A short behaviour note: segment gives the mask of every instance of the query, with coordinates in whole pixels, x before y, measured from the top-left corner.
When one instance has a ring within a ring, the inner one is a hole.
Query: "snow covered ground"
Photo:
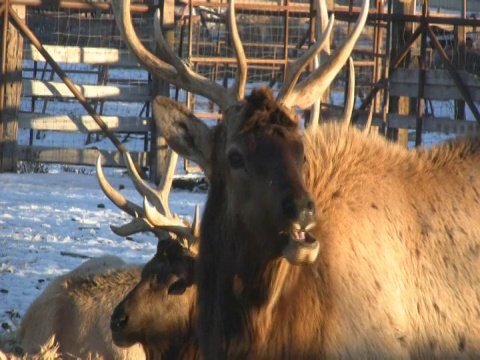
[[[144,263],[155,254],[156,239],[149,233],[134,235],[129,240],[117,236],[110,230],[109,225],[122,225],[131,219],[108,200],[99,187],[93,169],[88,168],[87,173],[83,174],[58,171],[53,166],[47,174],[34,173],[22,174],[0,173],[0,323],[2,327],[0,335],[9,328],[15,329],[20,317],[24,314],[29,305],[47,285],[51,279],[72,269],[82,263],[83,259],[61,254],[67,252],[91,256],[99,256],[107,254],[117,255],[129,263]],[[170,197],[171,210],[181,215],[191,218],[196,203],[204,203],[206,194],[172,190]],[[125,188],[122,192],[127,198],[141,205],[141,201],[128,176],[119,169],[105,169],[107,178],[117,188],[122,184]]]

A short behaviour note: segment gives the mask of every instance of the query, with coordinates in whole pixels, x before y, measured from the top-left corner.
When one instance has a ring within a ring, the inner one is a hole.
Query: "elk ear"
[[[186,291],[187,287],[187,283],[184,278],[179,278],[169,286],[168,290],[168,294],[171,295],[181,295]]]
[[[180,155],[198,164],[209,179],[211,172],[211,155],[213,147],[213,130],[200,120],[185,106],[169,98],[159,96],[154,99],[152,105],[153,117],[156,125],[160,130],[170,147]]]

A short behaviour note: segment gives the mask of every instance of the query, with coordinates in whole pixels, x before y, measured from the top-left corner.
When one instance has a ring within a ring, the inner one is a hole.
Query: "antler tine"
[[[168,195],[170,191],[173,174],[178,156],[174,151],[170,150],[167,159],[167,169],[158,190],[156,190],[147,184],[140,176],[136,170],[130,154],[128,152],[124,154],[124,158],[128,172],[134,186],[141,195],[145,197],[167,217],[171,217],[171,215],[168,204]]]
[[[310,112],[310,117],[308,122],[310,126],[314,127],[318,126],[319,122],[319,119],[321,111],[321,99],[319,98],[312,104]],[[319,56],[315,56],[314,59],[314,69],[318,68],[319,64]]]
[[[342,123],[347,127],[350,125],[352,115],[354,107],[355,101],[355,75],[354,62],[351,56],[348,61],[349,67],[349,72],[348,89],[347,96],[345,100]]]
[[[238,30],[235,13],[234,0],[230,0],[228,10],[228,19],[230,32],[233,46],[237,62],[237,68],[235,81],[233,86],[229,90],[229,97],[236,96],[237,101],[243,100],[245,91],[245,86],[247,79],[247,62],[245,52],[243,47],[241,41]]]
[[[148,223],[143,217],[137,217],[128,223],[121,226],[110,225],[112,232],[119,236],[123,237],[130,236],[137,233],[147,231],[152,231],[154,230],[151,224]]]
[[[155,10],[154,27],[154,31],[156,42],[163,57],[165,61],[173,66],[178,72],[178,73],[182,73],[186,72],[188,68],[186,66],[181,60],[173,51],[170,45],[166,41],[163,35],[160,24],[161,24],[161,16],[160,9]]]
[[[372,105],[370,105],[370,109],[369,110],[366,124],[364,130],[365,133],[370,133],[372,125],[373,120],[374,106]]]
[[[167,209],[166,215],[168,216],[169,211],[168,202],[168,198],[170,193],[174,175],[178,159],[178,154],[170,148],[169,148],[163,175],[158,188],[157,189],[158,194],[161,201]]]
[[[162,214],[153,206],[149,203],[146,197],[144,199],[144,209],[146,216],[147,220],[155,227],[172,233],[176,235],[181,245],[184,240],[186,240],[188,244],[188,248],[195,240],[194,236],[191,228],[184,223],[178,218],[168,217]]]
[[[316,29],[317,37],[320,37],[321,33],[324,32],[327,27],[328,17],[328,10],[327,5],[325,0],[318,0],[316,3]],[[330,50],[328,46],[328,48],[328,53]]]
[[[118,227],[113,225],[110,226],[111,230],[117,235],[123,237],[132,235],[139,232],[148,231],[154,232],[159,239],[165,236],[165,232],[159,229],[154,229],[150,223],[146,220],[143,208],[135,204],[128,200],[109,183],[106,178],[101,165],[101,155],[99,155],[96,164],[96,169],[97,179],[102,190],[107,197],[121,210],[134,217],[132,221],[124,225]]]
[[[193,217],[192,226],[192,233],[195,238],[200,238],[200,207],[198,203],[195,208],[194,219]]]
[[[108,182],[103,171],[101,164],[101,155],[97,157],[96,168],[97,179],[102,190],[107,197],[120,209],[133,217],[142,216],[145,214],[142,208],[126,199],[123,195],[111,186]]]
[[[284,82],[277,96],[277,100],[288,107],[292,107],[285,101],[288,100],[288,95],[292,93],[301,74],[309,62],[315,57],[316,57],[329,40],[330,34],[333,28],[334,20],[334,16],[332,13],[328,24],[326,30],[316,42],[313,46],[308,49],[302,56],[288,66]]]
[[[130,6],[130,0],[113,0],[112,7],[116,22],[122,37],[136,57],[141,65],[161,79],[199,95],[206,97],[214,102],[224,109],[237,101],[236,99],[229,97],[222,86],[214,82],[195,72],[183,64],[176,56],[173,51],[162,36],[156,36],[165,58],[172,62],[172,65],[158,58],[145,48],[137,36],[131,21]]]
[[[288,85],[291,90],[282,93],[278,100],[287,107],[297,106],[301,108],[306,108],[312,105],[321,95],[330,84],[343,66],[353,50],[354,46],[362,31],[368,16],[369,8],[369,0],[365,0],[361,12],[354,29],[347,39],[329,58],[321,67],[313,71],[311,74],[294,86]]]
[[[328,16],[328,12],[327,5],[325,0],[319,0],[316,4],[316,20],[315,24],[316,32],[316,38],[317,40],[321,38],[323,33],[327,30],[329,21]],[[310,120],[309,122],[310,126],[318,126],[320,118],[322,98],[319,97],[312,105],[310,115]],[[313,69],[317,69],[325,58],[327,58],[330,54],[330,45],[329,41],[327,41],[318,55],[314,57],[314,64]]]

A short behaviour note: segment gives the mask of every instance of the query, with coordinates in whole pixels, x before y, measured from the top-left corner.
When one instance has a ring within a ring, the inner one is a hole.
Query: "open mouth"
[[[306,231],[292,231],[288,234],[290,235],[290,240],[293,241],[297,242],[299,246],[305,246],[310,247],[315,246],[315,242],[316,244],[317,242],[315,238],[310,232]]]
[[[301,228],[298,224],[294,224],[291,229],[284,235],[288,235],[288,241],[282,253],[289,262],[296,265],[303,264],[312,264],[317,259],[320,246],[316,238],[308,231],[313,228],[314,224]]]

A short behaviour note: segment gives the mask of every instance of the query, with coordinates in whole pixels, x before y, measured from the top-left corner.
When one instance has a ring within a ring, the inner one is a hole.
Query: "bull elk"
[[[201,166],[211,183],[201,223],[201,237],[196,276],[198,295],[197,333],[202,354],[207,359],[391,358],[480,357],[480,142],[478,137],[460,139],[429,149],[406,150],[374,134],[362,133],[355,128],[329,123],[301,132],[293,109],[309,107],[319,97],[348,59],[367,18],[369,3],[365,1],[354,29],[346,41],[333,52],[325,63],[303,79],[299,80],[305,66],[322,48],[332,29],[333,17],[316,44],[288,68],[284,83],[275,98],[271,89],[254,89],[248,97],[244,95],[247,65],[235,21],[233,0],[229,5],[229,28],[238,63],[236,79],[231,88],[226,89],[187,68],[167,45],[156,22],[156,37],[163,59],[156,57],[142,46],[132,27],[128,0],[114,0],[113,5],[117,24],[126,42],[141,64],[158,77],[211,100],[220,106],[224,117],[216,127],[208,127],[183,106],[169,99],[157,97],[153,102],[154,121],[173,149]]]
[[[148,263],[142,272],[142,265],[126,265],[119,257],[105,256],[89,260],[67,274],[55,278],[32,304],[27,311],[20,325],[19,339],[22,349],[29,354],[36,354],[42,345],[53,335],[59,344],[59,352],[63,357],[115,359],[156,359],[165,358],[163,350],[167,349],[170,356],[174,354],[175,345],[179,342],[179,332],[161,331],[162,327],[156,322],[143,322],[145,334],[157,336],[138,339],[127,344],[121,339],[132,327],[132,319],[128,325],[124,317],[121,327],[115,319],[119,312],[117,304],[125,304],[130,292],[135,290],[144,277],[143,273],[152,267],[151,263],[156,261],[158,255]],[[189,306],[179,309],[176,317],[167,310],[180,299],[185,303],[189,303],[195,290],[190,290],[193,271],[191,267],[194,254],[184,247],[190,244],[193,251],[197,245],[192,242],[198,235],[198,226],[195,218],[192,227],[184,223],[176,216],[171,215],[168,205],[168,197],[177,155],[170,151],[167,164],[166,175],[158,189],[151,188],[142,180],[136,171],[130,156],[126,154],[126,162],[137,188],[152,204],[145,200],[144,209],[127,200],[107,182],[101,167],[101,158],[97,162],[97,176],[100,186],[106,195],[124,211],[135,216],[132,222],[120,227],[111,227],[117,235],[125,236],[141,231],[151,231],[160,239],[158,247],[160,251],[162,264],[152,269],[162,268],[162,272],[154,274],[156,279],[161,279],[170,286],[169,293],[176,293],[180,296],[163,299],[157,296],[157,308],[165,311],[163,324],[167,323],[173,328],[176,323],[180,329],[185,324],[185,320],[189,315]],[[159,316],[159,311],[149,313],[147,308],[142,308],[143,312],[138,314],[137,319],[146,314]],[[168,231],[176,235],[177,243],[171,241]],[[180,254],[185,254],[183,263],[179,264]],[[160,351],[159,344],[163,344],[164,349]],[[160,288],[159,282],[155,290]],[[199,211],[197,206],[196,219]]]
[[[19,334],[19,339],[22,350],[29,354],[36,354],[42,345],[53,335],[59,344],[59,352],[63,358],[75,358],[88,359],[89,357],[107,359],[146,359],[145,352],[139,344],[133,344],[128,348],[117,347],[112,341],[112,337],[109,329],[110,315],[116,305],[135,285],[140,280],[141,266],[135,265],[127,265],[119,258],[111,256],[105,256],[88,260],[71,272],[53,279],[39,297],[31,304],[21,322]]]
[[[144,197],[143,207],[133,204],[109,184],[102,170],[100,157],[97,161],[97,176],[100,186],[108,198],[121,209],[134,217],[130,223],[120,227],[111,227],[115,233],[122,236],[130,235],[142,231],[152,231],[159,239],[155,256],[144,266],[139,280],[117,305],[111,316],[110,325],[113,341],[117,346],[128,348],[137,343],[142,345],[150,359],[192,359],[197,356],[198,348],[194,326],[194,307],[196,295],[196,288],[193,284],[194,263],[196,256],[199,225],[199,209],[197,205],[192,225],[182,222],[176,215],[172,215],[168,205],[168,198],[177,158],[177,154],[170,150],[167,159],[163,178],[157,189],[152,188],[138,174],[129,154],[125,154],[125,161],[130,176],[135,187]],[[171,236],[176,237],[177,242],[171,240]],[[165,232],[171,233],[165,238]]]

